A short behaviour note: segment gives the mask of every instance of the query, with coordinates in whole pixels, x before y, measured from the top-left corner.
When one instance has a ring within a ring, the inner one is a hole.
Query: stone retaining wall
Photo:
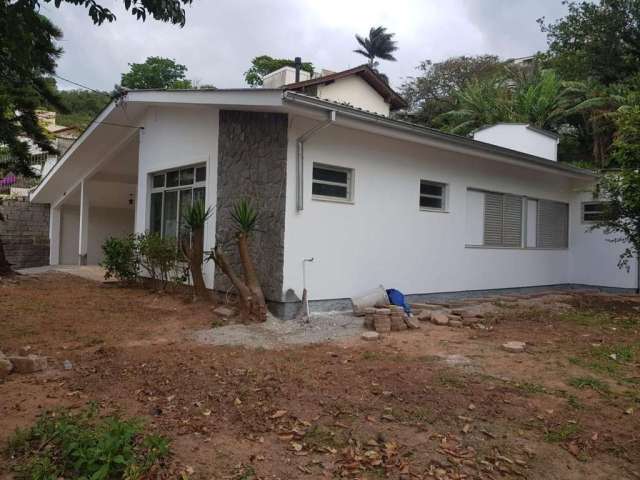
[[[0,204],[0,211],[6,220],[0,223],[0,239],[2,240],[6,257],[14,269],[42,266],[49,264],[49,205],[37,204],[32,204],[25,198],[3,200]]]

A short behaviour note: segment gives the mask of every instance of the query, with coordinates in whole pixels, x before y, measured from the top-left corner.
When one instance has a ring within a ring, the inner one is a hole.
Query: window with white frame
[[[440,211],[446,211],[447,206],[446,189],[446,184],[424,180],[420,180],[420,188],[419,205],[421,210]]]
[[[581,214],[583,223],[596,223],[602,220],[604,216],[605,203],[601,201],[593,201],[589,202],[582,202],[582,210]]]
[[[559,249],[568,247],[569,206],[565,203],[556,201],[537,199],[511,194],[468,189],[467,194],[467,246],[476,246],[519,248],[540,248]]]
[[[351,201],[353,197],[353,170],[346,168],[316,163],[313,163],[313,172],[312,197],[318,199],[324,199],[342,201]]]
[[[206,169],[205,165],[195,165],[151,174],[150,207],[149,231],[153,233],[157,233],[166,238],[171,237],[178,239],[184,228],[183,217],[187,209],[196,202],[205,202]]]

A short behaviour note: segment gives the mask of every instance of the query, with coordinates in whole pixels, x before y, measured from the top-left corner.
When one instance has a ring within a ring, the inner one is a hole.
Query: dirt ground
[[[171,437],[174,453],[166,478],[251,480],[262,479],[388,478],[393,479],[487,479],[510,478],[549,479],[640,479],[640,300],[632,296],[577,293],[522,299],[492,299],[500,310],[483,321],[483,328],[454,328],[422,324],[421,330],[392,333],[379,342],[364,342],[357,335],[329,343],[270,349],[195,343],[193,334],[213,325],[212,305],[190,303],[178,297],[94,282],[61,273],[49,273],[0,283],[0,350],[7,354],[27,345],[50,360],[50,369],[35,375],[10,375],[0,386],[0,446],[16,428],[30,425],[43,411],[61,406],[77,408],[95,400],[106,409],[146,418],[150,429]],[[508,353],[499,347],[509,339],[527,342],[526,353]],[[10,478],[10,459],[0,455],[0,478]],[[70,370],[63,369],[65,359],[73,364]]]

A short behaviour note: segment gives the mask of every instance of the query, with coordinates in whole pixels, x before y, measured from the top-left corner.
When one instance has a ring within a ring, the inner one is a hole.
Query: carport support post
[[[50,211],[49,237],[50,243],[50,265],[58,265],[60,262],[60,237],[61,215],[61,211],[60,207],[51,206]]]
[[[78,249],[79,257],[79,265],[86,265],[87,263],[88,228],[89,218],[89,209],[88,186],[85,180],[82,180],[81,184],[80,197],[79,231],[79,251]]]

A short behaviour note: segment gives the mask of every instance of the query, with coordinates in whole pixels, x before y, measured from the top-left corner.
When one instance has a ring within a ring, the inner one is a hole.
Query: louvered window
[[[538,200],[537,223],[537,235],[536,246],[539,248],[568,248],[568,205],[564,203],[560,202],[544,200]]]
[[[467,194],[466,245],[471,246],[504,247],[513,248],[568,248],[569,205],[565,203],[555,201],[535,199],[517,195],[468,189]]]
[[[485,193],[484,218],[484,245],[490,246],[511,247],[522,247],[522,197],[512,195],[497,193]]]

